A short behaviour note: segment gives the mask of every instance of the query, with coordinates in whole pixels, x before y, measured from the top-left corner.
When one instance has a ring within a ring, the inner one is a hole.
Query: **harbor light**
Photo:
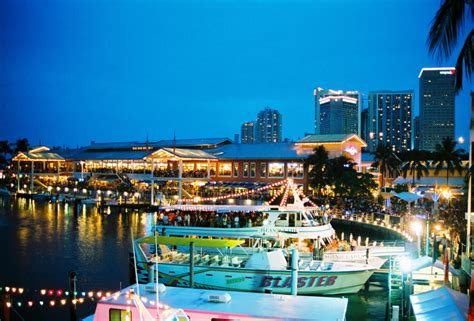
[[[112,193],[111,189],[110,191],[109,189],[107,192],[107,195],[111,195]]]
[[[123,194],[126,198],[128,196],[128,192],[125,191]]]
[[[47,190],[49,191],[47,192],[51,192],[52,188],[51,186],[48,186]]]
[[[87,189],[83,189],[82,191],[85,195],[87,193]]]
[[[450,190],[448,189],[444,190],[443,189],[442,195],[445,199],[449,200],[452,196],[452,194]]]
[[[69,191],[69,188],[67,187],[65,187],[64,191],[67,192]]]
[[[405,273],[409,273],[411,269],[412,263],[410,258],[405,256],[401,258],[400,258],[399,262],[401,270]]]
[[[59,192],[61,188],[59,187],[58,187],[55,189]]]
[[[439,232],[441,230],[441,226],[438,224],[435,225],[435,230]]]
[[[416,222],[412,222],[411,227],[412,231],[417,235],[421,235],[422,230],[422,226],[420,222],[418,221],[414,221]]]
[[[74,192],[78,192],[76,191],[79,189],[75,188],[73,190]]]

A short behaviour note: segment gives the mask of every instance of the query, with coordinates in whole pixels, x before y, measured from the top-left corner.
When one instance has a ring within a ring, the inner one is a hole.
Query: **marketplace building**
[[[244,144],[234,143],[228,138],[219,138],[164,140],[153,142],[93,143],[87,147],[75,150],[61,150],[55,151],[43,146],[18,154],[13,158],[12,171],[21,178],[16,189],[26,192],[49,188],[53,186],[71,186],[81,183],[96,189],[113,189],[122,184],[129,184],[139,191],[146,191],[152,184],[158,190],[174,191],[180,197],[193,197],[195,189],[204,186],[210,187],[229,188],[236,190],[253,188],[278,182],[287,179],[291,179],[305,190],[308,190],[308,166],[304,166],[305,160],[318,146],[324,146],[329,153],[329,157],[347,156],[355,162],[358,170],[363,170],[361,155],[361,149],[366,146],[365,142],[355,134],[342,135],[309,135],[295,142],[255,144]]]

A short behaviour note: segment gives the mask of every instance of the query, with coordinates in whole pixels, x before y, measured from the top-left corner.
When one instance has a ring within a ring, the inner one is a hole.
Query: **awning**
[[[442,287],[438,289],[418,294],[410,295],[410,299],[416,319],[418,321],[430,320],[431,321],[454,321],[467,320],[467,316],[469,301],[469,297],[465,294],[453,290],[446,287]]]
[[[156,242],[154,236],[151,236],[138,240],[138,243],[159,244],[171,245],[176,246],[189,246],[191,242],[194,242],[194,246],[199,247],[222,248],[227,248],[225,247],[233,248],[244,243],[244,240],[213,239],[188,238],[184,237],[174,237],[160,236],[156,236]]]
[[[423,197],[423,196],[420,195],[415,193],[409,192],[402,192],[400,193],[394,193],[394,197],[395,196],[409,203],[417,200]]]

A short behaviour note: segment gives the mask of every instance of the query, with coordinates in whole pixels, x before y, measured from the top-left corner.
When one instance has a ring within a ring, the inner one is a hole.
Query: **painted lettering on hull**
[[[334,285],[337,278],[337,276],[314,276],[310,277],[298,277],[297,286],[299,288],[324,287]],[[291,276],[284,278],[280,277],[264,276],[259,286],[265,288],[271,287],[276,288],[291,288],[292,277]]]

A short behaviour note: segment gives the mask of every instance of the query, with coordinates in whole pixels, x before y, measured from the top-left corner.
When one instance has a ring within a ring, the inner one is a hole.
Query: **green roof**
[[[156,244],[163,244],[177,246],[189,246],[191,242],[194,242],[194,246],[199,247],[221,248],[225,248],[227,247],[231,248],[235,247],[244,243],[244,240],[215,239],[190,238],[184,237],[174,237],[160,236],[156,236]],[[142,239],[138,240],[138,243],[142,243],[155,244],[155,236],[150,236]]]
[[[338,142],[342,142],[352,137],[353,136],[357,139],[363,142],[356,134],[332,134],[320,135],[314,134],[312,135],[308,135],[301,139],[296,142],[299,143],[321,143]]]

